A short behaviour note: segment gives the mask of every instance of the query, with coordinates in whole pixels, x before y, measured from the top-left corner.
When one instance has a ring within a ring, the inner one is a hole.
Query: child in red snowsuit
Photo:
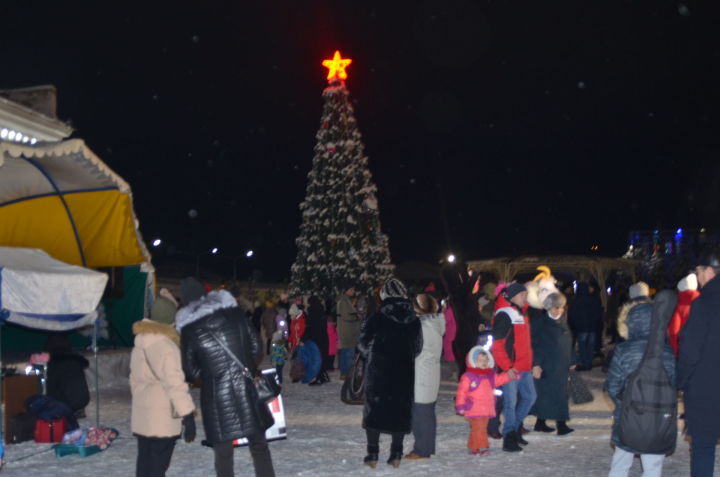
[[[495,416],[495,388],[504,385],[516,377],[514,371],[510,370],[504,373],[496,374],[494,370],[494,360],[491,353],[482,346],[474,346],[466,356],[467,371],[462,375],[456,394],[456,412],[469,420],[470,426],[470,432],[467,444],[470,454],[485,455],[489,454],[489,445],[487,431],[487,423],[489,419]]]

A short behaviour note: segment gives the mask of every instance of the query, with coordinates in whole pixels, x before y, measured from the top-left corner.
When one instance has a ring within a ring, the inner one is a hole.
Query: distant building
[[[74,130],[69,125],[57,119],[56,115],[57,105],[57,96],[55,87],[51,85],[5,90],[0,90],[0,142],[14,142],[27,145],[34,145],[38,143],[56,142],[64,139],[71,135]]]

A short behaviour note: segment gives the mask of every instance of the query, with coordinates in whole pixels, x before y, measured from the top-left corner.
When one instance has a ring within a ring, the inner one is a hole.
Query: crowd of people
[[[364,401],[362,425],[366,438],[365,464],[375,469],[380,457],[380,435],[391,435],[387,463],[398,468],[404,458],[410,461],[430,459],[436,453],[437,407],[442,361],[461,361],[454,410],[469,422],[467,452],[481,457],[490,453],[490,438],[502,439],[502,451],[519,453],[529,444],[524,436],[531,431],[565,436],[571,433],[567,383],[570,374],[602,365],[608,372],[606,389],[615,406],[611,440],[615,450],[608,475],[628,475],[635,455],[640,454],[644,476],[661,475],[665,453],[652,452],[652,446],[629,444],[622,427],[632,410],[623,405],[626,386],[651,357],[657,359],[667,386],[683,392],[685,428],[691,439],[693,477],[713,474],[715,446],[720,430],[720,418],[713,408],[718,391],[717,367],[719,348],[712,345],[720,332],[716,316],[720,307],[720,255],[714,252],[702,256],[694,272],[678,282],[677,293],[663,291],[656,295],[641,281],[628,287],[628,299],[610,321],[597,293],[597,285],[581,282],[561,292],[549,269],[539,266],[540,274],[527,283],[480,283],[473,292],[478,318],[475,345],[458,357],[456,338],[458,314],[452,300],[439,300],[430,289],[413,295],[400,280],[391,277],[375,290],[358,291],[355,284],[345,282],[343,291],[330,302],[315,296],[292,299],[283,295],[278,302],[249,307],[236,290],[207,291],[194,279],[183,280],[180,303],[164,289],[159,294],[148,317],[133,326],[136,337],[131,361],[132,429],[138,440],[137,476],[159,476],[167,470],[177,438],[195,439],[195,410],[188,383],[201,382],[200,408],[207,441],[214,449],[217,476],[233,476],[233,440],[247,437],[257,476],[275,475],[265,432],[274,422],[265,405],[258,405],[253,378],[266,355],[282,381],[286,363],[313,351],[316,364],[306,363],[304,381],[315,387],[328,382],[337,362],[340,380],[347,378],[358,364],[364,367]],[[596,346],[605,335],[610,337],[605,359],[597,359]],[[412,450],[404,456],[404,437],[413,433]],[[531,413],[536,419],[531,430],[522,425]],[[602,331],[606,322],[614,323],[618,332]],[[662,326],[660,342],[651,335]],[[300,381],[290,368],[290,379]],[[653,402],[637,404],[652,408]]]

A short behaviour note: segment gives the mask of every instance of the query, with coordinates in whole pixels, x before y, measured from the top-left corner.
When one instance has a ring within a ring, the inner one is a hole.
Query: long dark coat
[[[359,340],[358,348],[366,359],[366,382],[363,427],[386,433],[409,433],[411,429],[411,414],[414,397],[414,361],[422,349],[422,341],[421,326],[410,301],[402,298],[387,298],[382,303],[380,311],[370,317]]]
[[[324,363],[327,356],[329,343],[327,329],[327,319],[325,314],[325,310],[319,298],[315,296],[310,296],[308,310],[306,321],[306,326],[300,341],[312,340],[317,345],[321,355],[321,362]]]
[[[567,387],[568,371],[572,363],[572,338],[564,316],[555,321],[546,312],[535,314],[531,320],[532,343],[534,364],[542,367],[543,377],[534,380],[537,396],[534,409],[538,418],[565,421],[569,420],[569,413]]]
[[[720,438],[720,415],[717,411],[718,400],[720,396],[720,278],[715,277],[702,287],[700,296],[692,303],[688,320],[680,333],[680,351],[677,371],[679,389],[684,390],[685,416],[688,432],[693,437],[697,436],[709,440]]]
[[[602,305],[598,296],[590,294],[588,285],[585,283],[579,283],[577,287],[576,297],[568,310],[568,317],[571,328],[575,332],[596,332],[602,321],[603,312]]]
[[[256,360],[262,356],[262,346],[253,326],[242,310],[236,306],[235,300],[229,292],[222,290],[210,294],[180,310],[176,316],[177,326],[181,328],[181,344],[183,369],[188,380],[202,379],[201,404],[203,423],[207,439],[211,443],[225,442],[263,432],[273,424],[273,419],[266,405],[256,405],[257,392],[253,383],[243,377],[241,369],[212,335],[217,336],[254,375],[257,371]]]

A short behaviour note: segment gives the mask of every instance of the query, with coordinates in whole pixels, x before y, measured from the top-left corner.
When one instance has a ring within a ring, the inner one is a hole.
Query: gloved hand
[[[183,439],[188,443],[193,442],[196,436],[196,426],[193,413],[187,415],[182,418],[182,428],[183,426],[182,435]]]

